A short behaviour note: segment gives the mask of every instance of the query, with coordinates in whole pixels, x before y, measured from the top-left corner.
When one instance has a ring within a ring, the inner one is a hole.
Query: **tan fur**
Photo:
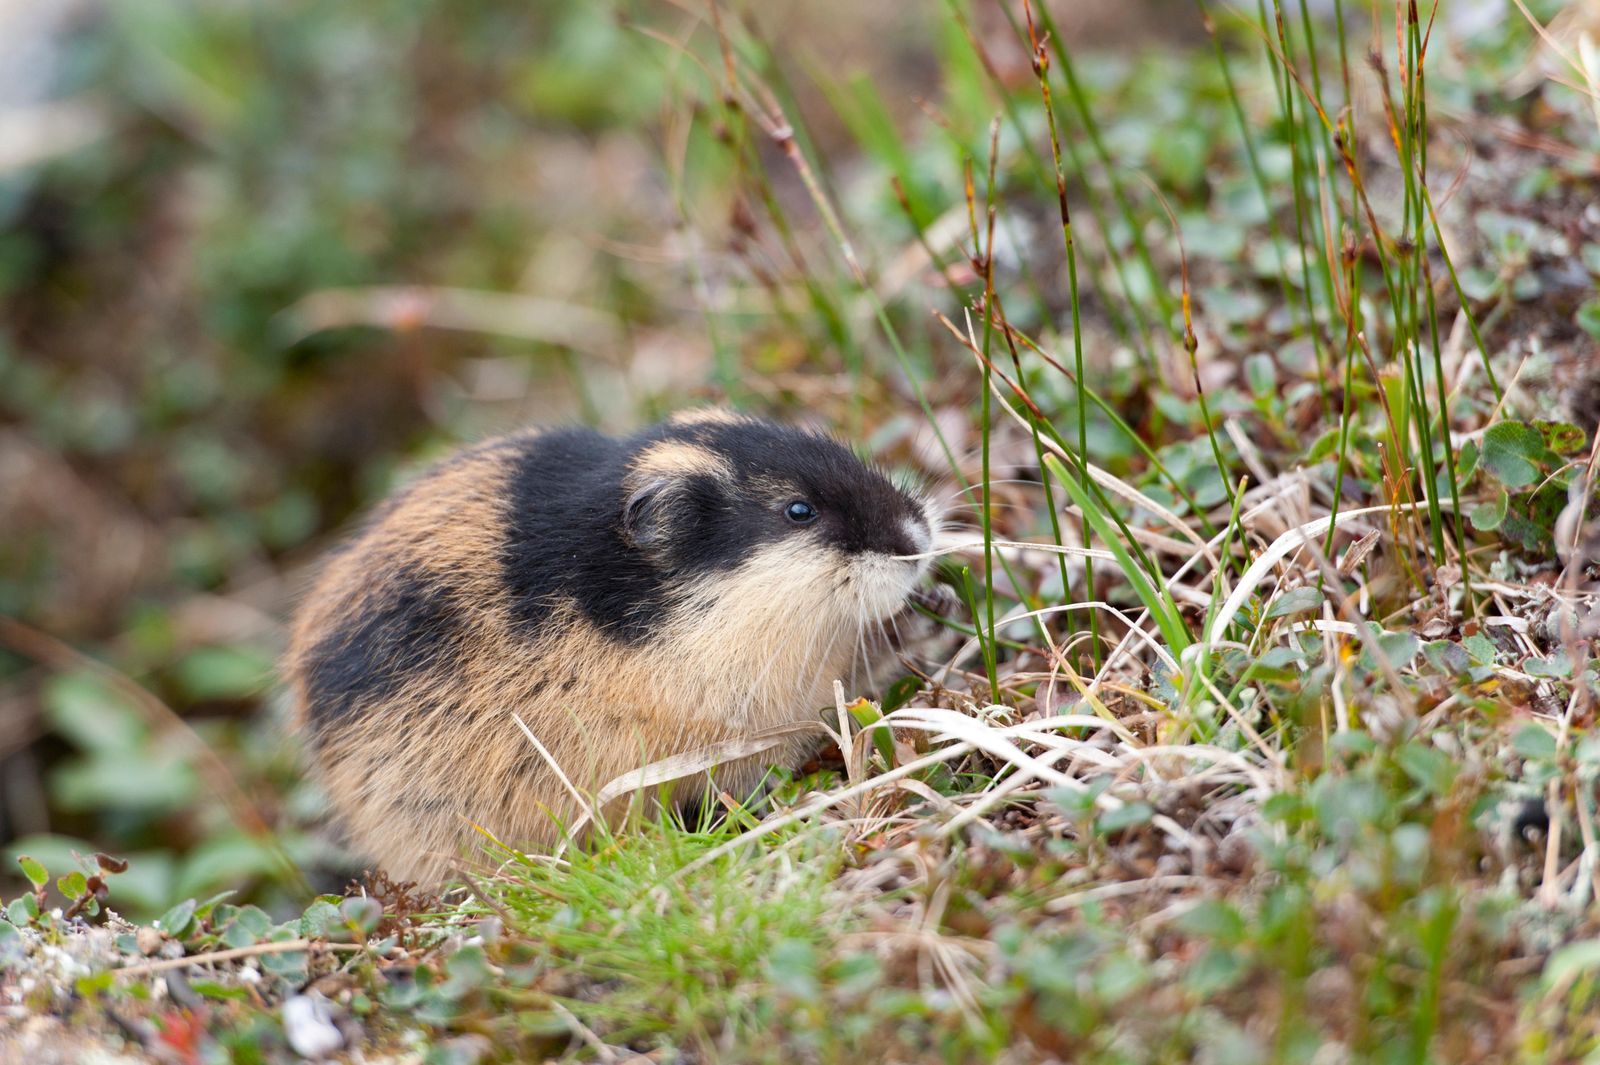
[[[631,472],[631,481],[637,485],[654,477],[675,477],[699,474],[727,479],[731,473],[727,460],[704,447],[682,441],[668,440],[653,444],[642,452],[634,462]]]
[[[728,409],[719,407],[705,407],[676,412],[668,418],[668,424],[675,426],[689,426],[709,424],[720,425],[728,425],[748,423],[754,420],[749,417]]]
[[[590,795],[618,776],[664,757],[778,725],[814,720],[832,703],[835,678],[856,686],[859,671],[884,664],[877,622],[900,608],[915,576],[908,566],[886,571],[883,559],[844,557],[801,536],[760,550],[732,572],[683,584],[662,634],[629,649],[608,640],[571,606],[551,619],[537,640],[515,632],[498,570],[508,443],[501,440],[466,453],[416,482],[325,568],[295,622],[286,670],[300,722],[305,725],[307,653],[369,610],[389,571],[408,566],[441,583],[466,621],[449,675],[412,674],[377,707],[355,712],[311,740],[327,790],[355,845],[397,876],[431,882],[446,874],[480,827],[504,842],[537,849],[555,843],[580,808],[511,718],[520,715],[577,788]],[[662,443],[640,454],[634,473],[723,473],[727,464],[713,453],[689,443]],[[719,767],[715,784],[741,797],[758,783],[766,765],[801,761],[815,742],[797,739],[787,748]],[[704,776],[675,785],[675,794],[705,787]]]

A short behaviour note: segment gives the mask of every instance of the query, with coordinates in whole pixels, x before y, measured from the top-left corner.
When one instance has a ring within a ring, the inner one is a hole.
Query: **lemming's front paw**
[[[915,589],[908,597],[906,604],[885,627],[889,649],[895,653],[923,656],[940,639],[951,632],[938,619],[956,614],[963,608],[953,590],[941,584],[928,587]]]
[[[952,613],[960,606],[960,601],[952,589],[942,583],[929,586],[922,586],[913,590],[907,598],[907,604],[901,613],[901,617],[908,614],[920,616],[914,608],[919,606],[931,613],[942,616]]]

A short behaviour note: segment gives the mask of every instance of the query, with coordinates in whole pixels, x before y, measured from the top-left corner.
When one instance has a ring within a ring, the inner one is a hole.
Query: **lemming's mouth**
[[[905,560],[902,555],[883,552],[856,556],[852,570],[855,603],[864,617],[879,620],[885,619],[903,610],[909,596],[914,593],[923,574],[924,559]]]

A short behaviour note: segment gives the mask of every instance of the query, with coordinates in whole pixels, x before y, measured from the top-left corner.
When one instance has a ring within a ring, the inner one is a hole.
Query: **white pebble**
[[[343,1047],[343,1036],[332,1022],[331,1011],[325,998],[319,994],[293,995],[285,1000],[282,1009],[282,1017],[286,1038],[296,1053],[306,1058],[321,1058]]]

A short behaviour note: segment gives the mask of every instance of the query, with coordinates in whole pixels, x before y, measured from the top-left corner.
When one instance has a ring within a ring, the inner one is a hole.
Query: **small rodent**
[[[886,663],[887,631],[927,568],[927,553],[940,520],[926,497],[898,486],[829,436],[712,408],[684,413],[622,440],[587,429],[531,430],[494,439],[445,460],[388,499],[352,541],[332,555],[295,617],[286,668],[296,720],[352,844],[395,876],[436,882],[482,827],[508,845],[551,845],[581,811],[566,786],[515,725],[517,712],[579,791],[592,795],[618,776],[665,757],[780,725],[817,720],[840,678],[852,692]],[[820,745],[807,737],[715,770],[715,787],[744,798],[773,763],[799,765]],[[704,795],[703,775],[676,784],[675,801]]]

